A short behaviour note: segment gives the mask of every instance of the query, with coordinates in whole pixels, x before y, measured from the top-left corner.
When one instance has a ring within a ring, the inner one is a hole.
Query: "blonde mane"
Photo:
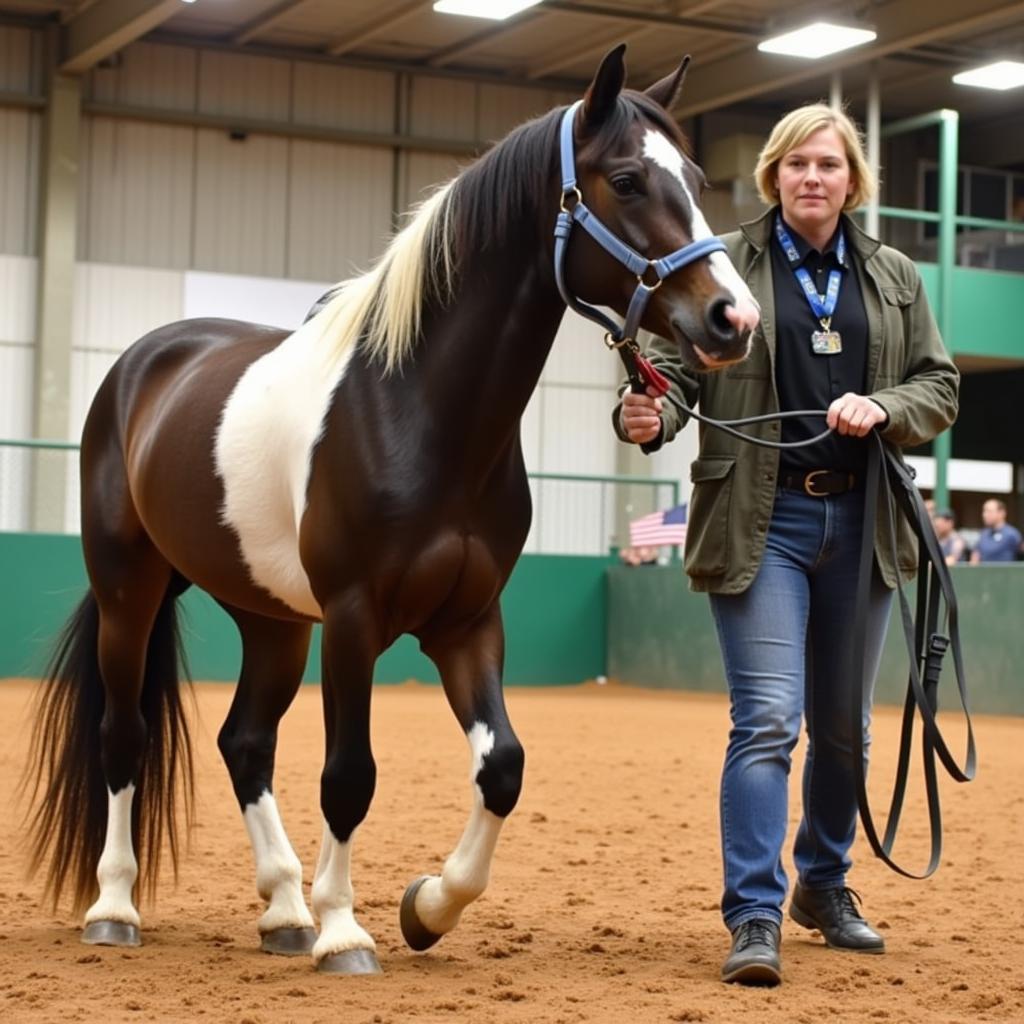
[[[407,358],[420,332],[423,304],[434,297],[446,302],[452,295],[455,276],[452,190],[454,179],[440,188],[415,208],[408,223],[395,235],[374,267],[366,273],[343,281],[325,306],[304,328],[331,345],[333,358],[340,359],[356,344],[363,345],[371,358],[382,362],[386,373],[392,373]]]

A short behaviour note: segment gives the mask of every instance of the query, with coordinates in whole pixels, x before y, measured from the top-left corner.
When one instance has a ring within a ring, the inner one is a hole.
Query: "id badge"
[[[827,356],[842,353],[842,342],[840,333],[832,330],[825,331],[814,331],[811,337],[813,354]]]

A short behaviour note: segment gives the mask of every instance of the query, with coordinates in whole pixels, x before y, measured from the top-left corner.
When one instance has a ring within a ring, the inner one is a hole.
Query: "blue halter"
[[[608,333],[610,346],[619,348],[623,345],[635,345],[635,336],[650,296],[668,275],[715,252],[726,251],[726,247],[719,237],[712,237],[692,242],[658,260],[650,260],[642,256],[612,233],[585,204],[576,181],[573,135],[573,126],[576,113],[583,101],[579,100],[566,110],[561,121],[560,142],[562,186],[562,200],[554,231],[555,238],[554,267],[557,286],[563,299],[570,308],[604,327]],[[564,262],[570,234],[574,222],[579,224],[600,246],[637,276],[638,283],[627,310],[625,323],[620,327],[600,310],[579,300],[569,291],[565,281]],[[658,279],[654,285],[646,285],[642,276],[651,269]],[[576,200],[570,209],[566,204],[573,195]]]

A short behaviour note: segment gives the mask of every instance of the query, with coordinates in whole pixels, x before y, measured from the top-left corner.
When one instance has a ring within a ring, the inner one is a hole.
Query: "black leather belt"
[[[847,472],[824,469],[818,469],[805,472],[790,472],[780,474],[779,486],[791,490],[799,491],[814,497],[822,497],[842,494],[858,489],[855,476]]]

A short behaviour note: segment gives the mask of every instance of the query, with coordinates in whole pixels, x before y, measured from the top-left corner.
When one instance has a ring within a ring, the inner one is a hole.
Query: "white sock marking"
[[[333,835],[325,822],[325,844],[321,854],[317,875],[312,888],[312,900],[314,911],[320,922],[320,933],[312,952],[314,962],[318,964],[326,956],[354,949],[376,950],[374,939],[356,922],[354,914],[354,891],[350,879],[351,856],[351,841],[342,844]]]
[[[305,904],[302,891],[302,866],[287,836],[273,795],[266,790],[256,803],[246,806],[243,816],[252,847],[256,866],[256,884],[258,893],[269,904],[258,925],[261,935],[281,927],[300,928],[313,926],[313,920]]]
[[[132,900],[132,892],[138,873],[138,867],[132,844],[131,825],[132,803],[135,791],[135,784],[130,784],[115,794],[108,789],[108,817],[104,847],[97,868],[97,877],[100,888],[99,897],[86,913],[85,924],[97,921],[116,921],[140,927],[140,918]]]
[[[424,926],[436,935],[443,935],[455,927],[464,908],[483,893],[489,881],[489,870],[504,819],[485,809],[483,795],[476,779],[487,755],[493,750],[495,739],[493,731],[483,722],[476,722],[467,734],[472,756],[471,779],[474,785],[474,802],[469,820],[456,848],[445,862],[441,875],[429,878],[417,892],[415,906],[417,915]]]

